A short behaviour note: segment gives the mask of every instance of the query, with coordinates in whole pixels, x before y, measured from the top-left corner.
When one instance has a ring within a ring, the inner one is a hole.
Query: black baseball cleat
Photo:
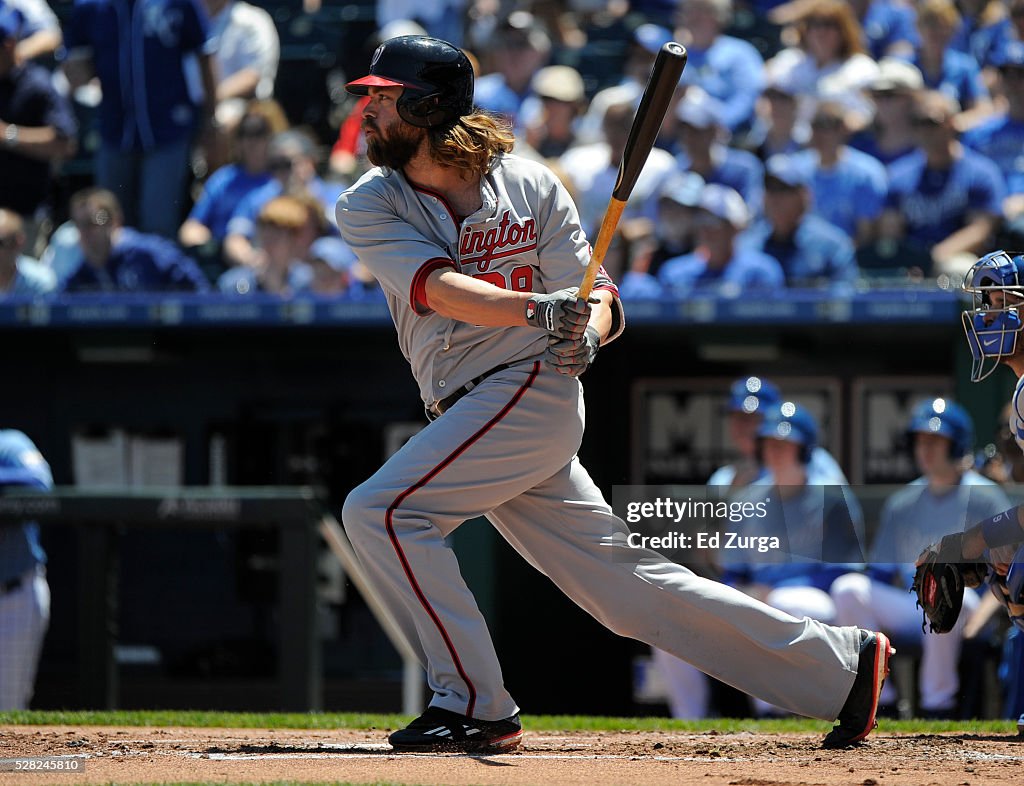
[[[456,752],[494,754],[507,752],[516,748],[520,743],[523,733],[518,713],[506,719],[495,721],[476,720],[460,714],[437,707],[428,707],[426,711],[405,728],[391,734],[388,739],[395,750],[401,752]]]
[[[1024,713],[1018,718],[1017,725],[1018,736],[1024,737]]]
[[[889,670],[889,659],[896,653],[884,633],[862,630],[857,674],[851,691],[838,717],[838,723],[823,741],[823,748],[840,748],[850,746],[866,738],[877,724],[876,717],[881,689]]]

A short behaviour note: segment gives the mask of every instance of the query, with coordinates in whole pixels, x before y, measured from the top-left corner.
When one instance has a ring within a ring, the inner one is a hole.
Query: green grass
[[[334,713],[244,713],[177,711],[21,711],[17,712],[0,712],[0,725],[133,726],[280,729],[392,729],[404,726],[411,717],[396,714]],[[817,733],[827,731],[832,724],[821,721],[798,718],[772,720],[718,719],[687,721],[658,717],[622,718],[593,716],[527,715],[522,718],[527,731],[680,731],[696,733],[715,731],[722,733],[752,732],[757,733]],[[924,733],[957,732],[1005,734],[1016,732],[1015,722],[1008,720],[934,721],[913,720],[905,721],[880,719],[882,732]]]

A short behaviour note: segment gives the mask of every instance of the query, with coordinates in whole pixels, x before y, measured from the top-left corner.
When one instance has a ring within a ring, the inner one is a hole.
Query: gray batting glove
[[[532,326],[543,330],[560,339],[581,339],[589,322],[591,311],[591,303],[601,302],[596,298],[591,297],[588,301],[578,298],[578,288],[566,288],[550,294],[536,294],[526,302],[526,321]]]
[[[591,326],[587,326],[583,336],[578,339],[559,339],[553,336],[549,338],[545,356],[545,361],[559,373],[573,377],[581,376],[593,362],[600,346],[600,336],[597,330]]]

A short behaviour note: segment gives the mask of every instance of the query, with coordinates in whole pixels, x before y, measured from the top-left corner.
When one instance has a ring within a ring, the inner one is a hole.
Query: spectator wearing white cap
[[[749,125],[752,120],[756,101],[764,86],[764,61],[755,47],[748,42],[722,33],[731,22],[733,13],[732,0],[683,0],[680,4],[680,25],[675,34],[688,50],[688,63],[681,80],[682,84],[699,86],[721,103],[720,122],[732,132]]]
[[[810,136],[809,125],[798,113],[798,100],[799,92],[792,80],[782,77],[774,77],[767,82],[757,107],[755,119],[750,129],[735,145],[752,152],[763,162],[773,155],[794,153],[804,148]]]
[[[725,185],[739,192],[748,205],[758,205],[762,202],[763,166],[753,153],[727,146],[724,141],[729,137],[721,122],[721,104],[698,86],[690,86],[677,106],[676,115],[679,122],[678,132],[681,149],[676,156],[676,165],[682,171],[692,171],[702,176],[706,182]]]
[[[571,66],[555,65],[546,67],[538,71],[533,80],[532,90],[535,97],[524,102],[524,128],[522,133],[528,145],[544,158],[559,158],[576,142],[576,122],[585,105],[584,83],[579,73]],[[526,102],[538,104],[536,111],[527,111]]]
[[[746,227],[750,219],[750,214],[741,196],[733,189],[717,184],[708,184],[702,190],[696,219],[697,247],[692,253],[667,261],[660,269],[658,279],[667,291],[677,296],[685,296],[697,291],[733,297],[754,291],[762,292],[785,289],[785,277],[782,269],[776,260],[756,249],[737,247],[737,237]]]
[[[887,173],[882,163],[867,154],[849,147],[846,143],[849,134],[843,109],[839,104],[824,102],[818,106],[811,121],[812,135],[809,149],[790,155],[793,164],[807,171],[813,203],[813,212],[844,231],[858,246],[871,240],[874,224],[884,205],[887,192]]]
[[[612,105],[605,113],[603,125],[604,141],[573,146],[558,161],[560,169],[566,176],[575,195],[582,225],[589,238],[595,238],[617,178],[619,167],[635,112],[635,106],[630,102]],[[651,151],[640,173],[622,217],[623,222],[642,217],[654,221],[656,217],[656,202],[661,185],[676,169],[675,159],[667,152],[656,147]]]
[[[879,61],[879,72],[869,85],[868,90],[874,106],[873,122],[850,139],[850,145],[870,155],[886,165],[913,151],[916,145],[916,137],[911,123],[916,96],[924,89],[923,77],[917,67],[902,60],[887,57]]]

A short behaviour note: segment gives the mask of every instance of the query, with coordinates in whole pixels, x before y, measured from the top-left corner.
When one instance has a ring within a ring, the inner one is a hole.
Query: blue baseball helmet
[[[774,439],[798,443],[801,447],[801,461],[806,464],[810,461],[811,454],[818,441],[818,427],[814,418],[807,409],[789,401],[785,401],[768,407],[765,411],[764,419],[756,434],[759,439]]]
[[[766,408],[778,404],[781,400],[781,395],[778,388],[772,383],[760,377],[750,376],[735,381],[730,387],[729,397],[726,407],[727,412],[751,414],[764,412]]]
[[[973,423],[967,411],[957,403],[945,398],[933,398],[921,402],[913,409],[908,428],[908,434],[924,433],[937,434],[951,440],[951,457],[960,458],[969,454],[973,448],[974,432]]]
[[[962,289],[972,296],[972,307],[962,313],[962,321],[972,358],[971,380],[977,382],[993,373],[1003,359],[1013,355],[1017,351],[1019,331],[1022,325],[1020,310],[1024,304],[1024,254],[1016,252],[995,251],[980,258],[967,273]]]

